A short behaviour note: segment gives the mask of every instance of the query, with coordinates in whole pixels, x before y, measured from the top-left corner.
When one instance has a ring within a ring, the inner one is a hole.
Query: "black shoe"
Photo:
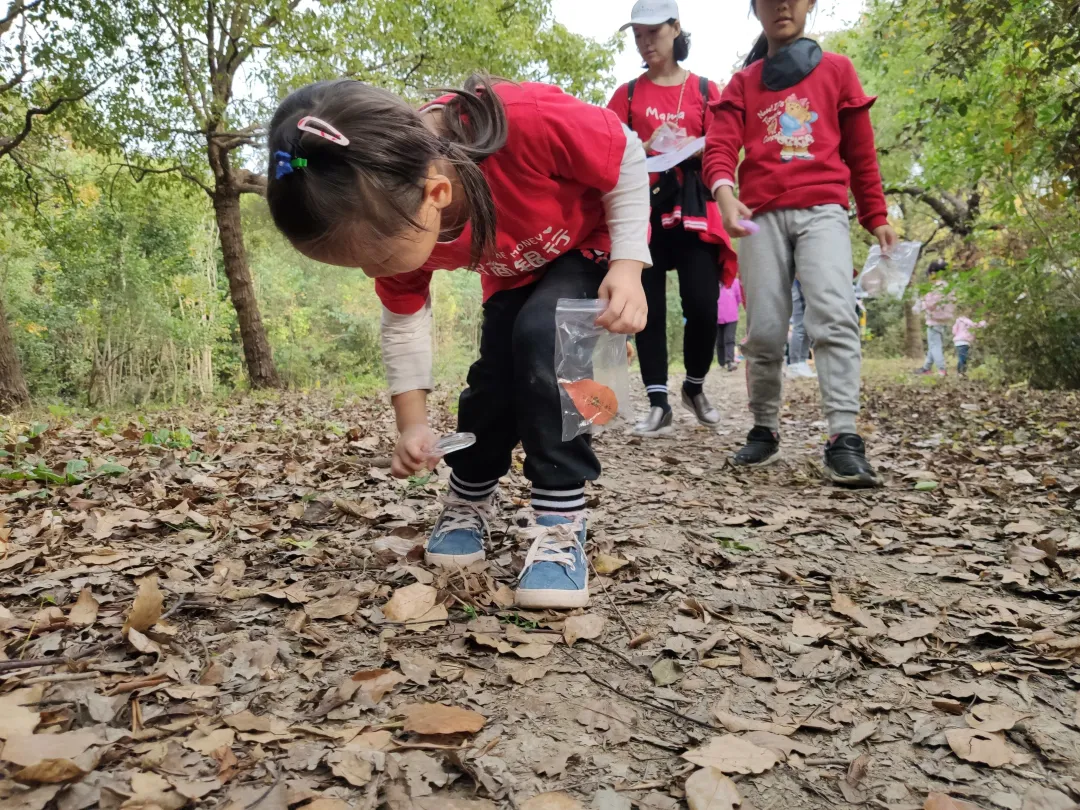
[[[873,469],[866,457],[864,440],[856,434],[839,434],[826,444],[824,455],[824,470],[826,478],[831,481],[846,486],[856,488],[869,488],[882,486],[882,480]]]
[[[733,464],[737,466],[759,467],[769,465],[779,460],[779,437],[777,433],[768,428],[760,426],[753,426],[748,435],[746,445],[736,453],[732,459]]]

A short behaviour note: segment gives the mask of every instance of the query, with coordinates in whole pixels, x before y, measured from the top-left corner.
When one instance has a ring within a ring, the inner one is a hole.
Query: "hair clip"
[[[282,151],[277,151],[275,154],[275,179],[280,179],[285,176],[292,173],[295,168],[300,168],[308,166],[308,162],[306,158],[292,157],[289,153]]]
[[[350,141],[342,133],[330,124],[318,118],[311,116],[305,116],[299,120],[297,126],[299,130],[315,134],[343,147],[349,146]]]

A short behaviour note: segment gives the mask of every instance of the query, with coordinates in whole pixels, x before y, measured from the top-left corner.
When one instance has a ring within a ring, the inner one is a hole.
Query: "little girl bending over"
[[[784,348],[792,307],[791,284],[798,278],[806,301],[805,326],[815,348],[817,370],[830,437],[824,451],[826,477],[835,482],[854,487],[878,486],[881,481],[868,461],[855,423],[859,408],[861,345],[851,274],[852,259],[847,208],[849,186],[854,193],[859,221],[887,250],[898,238],[888,223],[869,112],[874,98],[865,95],[852,64],[845,56],[823,52],[814,41],[804,38],[806,17],[816,0],[751,0],[751,8],[765,29],[742,69],[723,91],[707,136],[703,176],[719,202],[728,234],[743,238],[738,251],[749,327],[745,350],[750,406],[755,421],[745,446],[732,459],[736,465],[757,466],[773,463],[779,454],[779,424]],[[734,196],[737,165],[740,199]],[[754,235],[741,222],[753,219]],[[745,149],[745,159],[739,166],[739,149]]]
[[[428,290],[433,270],[467,268],[481,273],[484,301],[480,351],[459,401],[458,430],[477,434],[476,444],[446,457],[452,473],[444,508],[425,546],[429,564],[460,567],[482,559],[499,479],[509,471],[512,451],[520,440],[526,450],[525,476],[532,482],[533,538],[515,594],[519,607],[572,609],[588,602],[588,566],[583,548],[586,529],[584,483],[597,478],[601,468],[587,436],[562,442],[560,394],[554,368],[556,303],[561,298],[602,298],[610,302],[596,323],[616,333],[636,333],[645,326],[647,310],[640,274],[648,263],[648,181],[641,142],[607,110],[585,104],[548,85],[473,79],[418,111],[392,93],[354,80],[323,81],[296,91],[283,101],[271,122],[268,201],[276,225],[299,252],[320,262],[364,269],[383,304],[382,345],[399,435],[392,462],[392,474],[401,478],[436,466],[430,454],[436,439],[428,425],[426,395],[432,387],[431,304]]]

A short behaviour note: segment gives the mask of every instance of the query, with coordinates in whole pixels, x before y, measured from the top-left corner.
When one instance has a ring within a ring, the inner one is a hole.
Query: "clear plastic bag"
[[[922,242],[900,242],[892,248],[889,254],[883,254],[879,245],[872,246],[865,264],[856,282],[856,294],[862,297],[877,297],[887,295],[898,299],[903,296],[916,265],[922,246]]]
[[[594,299],[560,299],[556,305],[556,325],[555,370],[559,385],[562,408],[562,440],[568,441],[584,433],[598,433],[602,427],[616,420],[626,421],[630,420],[629,373],[626,335],[612,333],[594,323],[606,308],[608,302]]]
[[[655,130],[650,141],[650,149],[654,152],[659,154],[676,151],[690,139],[685,128],[678,127],[671,122],[666,121]]]

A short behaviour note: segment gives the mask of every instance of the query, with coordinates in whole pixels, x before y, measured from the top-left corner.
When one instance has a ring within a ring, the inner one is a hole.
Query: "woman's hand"
[[[736,198],[733,189],[729,186],[721,186],[717,191],[716,199],[722,215],[724,227],[730,238],[741,238],[750,236],[751,232],[740,224],[742,220],[751,220],[753,212]]]
[[[642,262],[623,259],[611,261],[606,275],[599,289],[598,298],[608,301],[608,307],[595,321],[596,325],[618,334],[635,334],[644,329],[647,320],[648,308],[641,280]]]
[[[883,254],[888,254],[891,249],[898,243],[899,237],[891,225],[885,224],[874,229],[873,234],[878,240]]]
[[[404,479],[423,471],[434,470],[440,459],[429,455],[437,440],[436,434],[425,424],[415,424],[406,428],[400,434],[391,461],[391,472],[394,477]]]

